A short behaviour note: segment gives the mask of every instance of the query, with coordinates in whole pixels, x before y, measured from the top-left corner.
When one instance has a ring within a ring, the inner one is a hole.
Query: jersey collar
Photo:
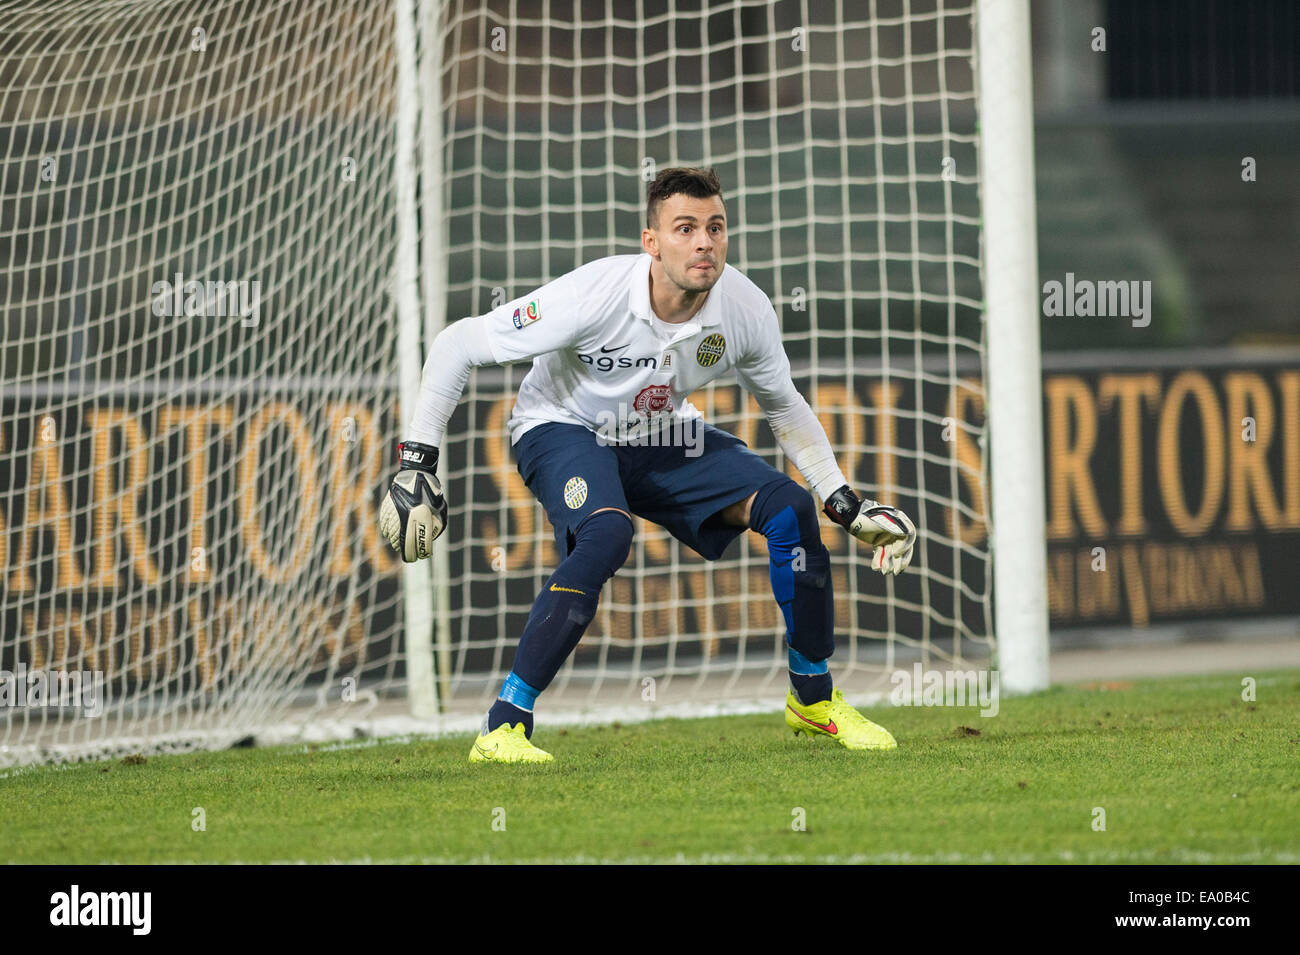
[[[634,315],[649,324],[653,324],[654,312],[650,305],[649,284],[650,268],[653,260],[649,254],[643,252],[639,257],[631,277],[631,287],[629,291],[629,306]],[[718,325],[721,321],[721,304],[718,286],[725,276],[725,265],[724,274],[711,290],[699,312],[682,326],[694,323],[703,326]]]

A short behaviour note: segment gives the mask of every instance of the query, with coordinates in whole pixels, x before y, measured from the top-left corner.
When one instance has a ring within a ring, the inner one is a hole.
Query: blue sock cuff
[[[497,698],[529,712],[533,710],[539,691],[528,684],[511,671],[508,675]]]
[[[827,660],[811,661],[792,647],[788,647],[789,670],[793,673],[800,675],[816,675],[828,673]]]

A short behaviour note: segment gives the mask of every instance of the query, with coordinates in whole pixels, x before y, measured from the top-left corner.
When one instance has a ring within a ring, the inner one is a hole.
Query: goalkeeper
[[[539,762],[552,757],[531,742],[534,705],[579,641],[594,615],[602,586],[626,561],[632,540],[634,514],[656,523],[708,560],[716,560],[745,528],[767,537],[773,593],[785,620],[790,682],[784,720],[795,732],[828,736],[849,749],[894,749],[892,734],[855,711],[833,685],[827,662],[834,649],[833,594],[829,553],[821,541],[817,509],[810,493],[758,457],[734,436],[706,424],[686,397],[715,378],[733,372],[762,408],[782,448],[823,501],[828,517],[873,549],[873,568],[896,575],[909,564],[917,531],[901,510],[858,498],[839,469],[823,428],[793,383],[775,312],[763,291],[725,262],[729,236],[721,186],[712,169],[676,168],[662,171],[649,187],[642,254],[613,256],[589,263],[487,314],[454,322],[436,338],[424,367],[421,394],[399,453],[400,469],[380,509],[381,531],[408,563],[428,556],[432,542],[445,528],[447,507],[435,472],[444,429],[475,366],[531,360],[508,425],[519,473],[545,508],[562,560],[536,598],[506,679],[470,752],[470,761]]]

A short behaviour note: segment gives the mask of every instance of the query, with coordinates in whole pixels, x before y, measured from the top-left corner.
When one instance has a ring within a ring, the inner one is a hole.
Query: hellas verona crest
[[[710,334],[699,345],[696,356],[698,362],[701,366],[709,367],[717,363],[725,352],[726,344],[724,336],[720,334]]]
[[[569,509],[580,509],[587,499],[588,487],[584,479],[578,476],[574,476],[569,479],[564,488],[563,493],[564,500]]]

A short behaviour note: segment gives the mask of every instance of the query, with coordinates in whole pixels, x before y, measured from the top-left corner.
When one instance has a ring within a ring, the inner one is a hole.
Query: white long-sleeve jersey
[[[650,255],[617,255],[593,261],[486,314],[452,323],[434,341],[424,367],[421,394],[408,428],[409,439],[438,447],[474,366],[532,360],[532,368],[523,380],[508,426],[513,444],[530,429],[547,421],[579,424],[615,440],[632,440],[680,420],[702,417],[686,396],[712,380],[733,373],[766,415],[780,446],[823,500],[847,482],[836,463],[824,429],[792,381],[776,313],[765,294],[737,270],[727,265],[696,315],[678,325],[659,320],[650,304]]]

